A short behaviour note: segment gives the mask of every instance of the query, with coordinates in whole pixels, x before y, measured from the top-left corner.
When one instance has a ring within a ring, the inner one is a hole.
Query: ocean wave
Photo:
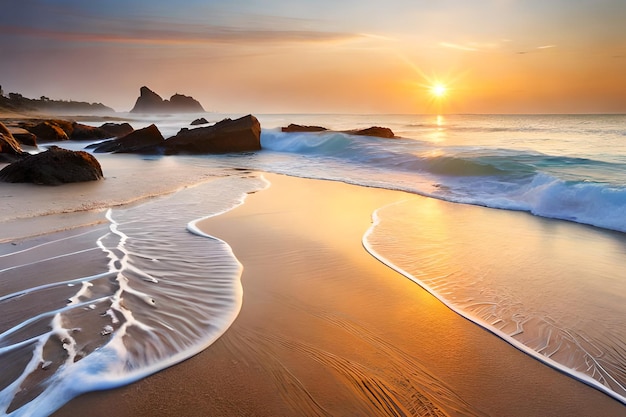
[[[626,232],[626,164],[574,156],[548,155],[536,151],[465,146],[434,146],[430,143],[408,139],[385,139],[357,137],[341,133],[285,133],[271,130],[263,132],[262,143],[265,150],[308,159],[294,163],[287,168],[265,164],[261,168],[272,171],[344,181],[351,183],[407,191],[449,201],[509,210],[526,211],[538,216],[566,220],[618,231]]]

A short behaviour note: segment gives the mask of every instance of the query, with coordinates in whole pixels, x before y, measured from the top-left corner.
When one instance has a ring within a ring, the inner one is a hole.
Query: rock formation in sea
[[[286,127],[282,127],[281,131],[290,133],[297,132],[317,132],[326,131],[329,129],[319,126],[312,126],[293,124],[294,123],[290,124]]]
[[[364,129],[358,129],[343,131],[339,132],[359,136],[368,136],[384,138],[394,138],[396,137],[392,130],[385,127],[374,126]],[[305,132],[324,132],[329,130],[327,128],[319,126],[310,126],[294,124],[291,124],[286,127],[282,127],[281,131],[286,133]]]
[[[260,142],[261,126],[257,118],[252,115],[248,115],[235,120],[228,118],[209,126],[190,129],[184,128],[179,131],[176,136],[168,139],[164,142],[164,150],[165,154],[194,154],[240,152],[261,150],[261,146]]]
[[[20,127],[30,132],[36,136],[36,140],[40,143],[51,142],[56,142],[68,140],[92,140],[109,138],[116,136],[107,129],[100,127],[95,127],[71,121],[59,119],[52,119],[37,122],[35,121],[24,122],[20,123]]]
[[[202,117],[194,120],[189,124],[193,126],[207,124],[209,123],[206,118]]]
[[[24,153],[21,148],[20,144],[17,141],[13,136],[9,129],[0,121],[0,162],[13,162],[20,159],[24,158]]]
[[[30,132],[25,129],[17,127],[8,127],[11,133],[15,139],[20,145],[24,145],[33,147],[37,148],[37,136]]]
[[[124,137],[113,139],[90,147],[96,152],[136,153],[141,154],[164,154],[168,155],[181,154],[205,154],[256,151],[261,149],[260,137],[261,127],[257,118],[252,115],[248,115],[235,120],[225,119],[213,125],[189,129],[184,127],[174,136],[164,140],[157,127],[153,125],[136,131]]]
[[[121,137],[126,135],[134,131],[134,128],[130,124],[126,122],[122,123],[116,123],[108,122],[101,125],[100,128],[108,133],[112,137]]]
[[[59,185],[65,183],[92,181],[103,178],[101,166],[94,156],[84,151],[73,151],[60,148],[52,145],[47,151],[37,154],[28,156],[3,168],[0,172],[0,180],[13,183],[31,183],[47,185]]]
[[[130,153],[139,152],[143,149],[152,146],[157,146],[162,145],[165,140],[156,125],[152,124],[146,128],[135,130],[128,134],[118,138],[91,146],[96,153],[106,153],[110,152],[123,153]]]
[[[344,133],[361,136],[368,136],[384,138],[394,138],[396,137],[391,129],[384,127],[375,126],[368,128],[364,129],[360,129],[345,131]]]
[[[170,113],[203,113],[205,111],[199,102],[192,97],[179,94],[172,95],[169,100],[165,100],[156,93],[144,85],[140,90],[140,95],[137,99],[131,113],[143,113],[147,114]]]
[[[25,124],[21,126],[36,136],[39,143],[50,142],[57,142],[69,140],[68,136],[64,129],[57,123],[53,121],[44,121],[37,124]]]

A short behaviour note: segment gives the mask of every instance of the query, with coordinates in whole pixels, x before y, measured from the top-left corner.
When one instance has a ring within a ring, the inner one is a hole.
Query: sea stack
[[[203,113],[205,111],[199,102],[192,97],[179,94],[174,94],[169,100],[165,100],[156,93],[144,85],[140,90],[140,95],[137,99],[131,113],[142,113],[146,114],[165,113]]]

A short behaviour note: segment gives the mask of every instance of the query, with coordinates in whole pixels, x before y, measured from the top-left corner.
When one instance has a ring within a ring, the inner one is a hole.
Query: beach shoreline
[[[361,245],[361,239],[370,225],[373,210],[401,200],[424,198],[401,192],[354,186],[343,183],[264,174],[272,186],[248,197],[244,205],[198,224],[203,231],[227,242],[243,265],[243,307],[237,319],[221,338],[200,354],[130,385],[109,391],[88,393],[73,400],[52,415],[63,416],[86,414],[105,417],[114,409],[117,416],[199,415],[413,415],[481,415],[506,416],[553,415],[584,416],[595,415],[616,416],[625,414],[623,404],[537,361],[483,329],[452,312],[429,293],[373,258]]]

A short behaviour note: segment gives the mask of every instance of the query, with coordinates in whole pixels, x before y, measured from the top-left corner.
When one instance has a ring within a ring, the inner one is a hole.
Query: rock
[[[150,113],[162,111],[164,104],[164,100],[157,94],[151,90],[147,87],[144,86],[140,88],[140,95],[137,99],[131,113]]]
[[[164,147],[164,154],[177,154],[181,153],[192,154],[219,153],[253,151],[261,149],[260,139],[261,127],[257,118],[251,115],[248,115],[235,120],[225,119],[215,124],[210,126],[191,129],[181,129],[176,136],[165,140]]]
[[[208,124],[209,122],[203,117],[201,118],[196,119],[189,124],[193,126],[197,125]]]
[[[25,125],[25,129],[32,133],[36,136],[39,143],[46,142],[57,142],[61,141],[70,140],[67,134],[59,125],[54,122],[48,121],[44,121],[33,126],[31,125]]]
[[[100,153],[105,152],[128,153],[139,152],[146,147],[163,145],[165,140],[164,138],[156,126],[153,124],[145,128],[137,130],[135,130],[128,134],[119,138],[108,141],[94,146],[94,152]]]
[[[0,121],[0,162],[13,162],[17,160],[21,159],[26,155],[22,150],[20,145],[13,136],[7,127]]]
[[[204,112],[204,110],[199,102],[192,97],[179,94],[175,94],[168,100],[164,100],[157,94],[145,86],[140,88],[140,95],[130,113],[183,113]]]
[[[2,133],[0,133],[0,153],[17,154],[21,153],[21,148],[18,142],[11,136],[5,135]]]
[[[366,136],[378,137],[383,138],[395,138],[394,132],[390,129],[385,127],[374,126],[369,128],[357,130],[352,130],[343,132],[353,135]]]
[[[75,122],[66,120],[58,119],[52,119],[47,121],[58,126],[65,132],[69,139],[73,136],[75,127]]]
[[[343,131],[340,133],[363,136],[369,136],[385,138],[395,138],[395,135],[390,128],[374,126],[366,129],[358,129]],[[326,128],[318,126],[310,126],[294,124],[290,124],[286,127],[282,127],[280,131],[289,133],[302,132],[320,132],[329,131]]]
[[[2,134],[7,137],[12,138],[13,138],[11,131],[1,122],[0,123],[0,134]]]
[[[16,141],[22,145],[37,147],[37,136],[30,132],[25,129],[17,127],[9,127],[9,129]]]
[[[109,137],[121,137],[126,135],[134,131],[133,127],[127,122],[121,123],[113,123],[109,122],[104,124],[100,126],[100,130],[101,129],[107,132],[112,136]]]
[[[52,146],[47,151],[24,158],[7,166],[0,171],[0,180],[13,183],[29,182],[37,184],[56,185],[66,183],[98,180],[104,177],[98,161],[89,153],[82,151],[72,151]]]
[[[294,124],[289,124],[289,126],[281,128],[282,132],[287,132],[291,133],[300,132],[317,132],[326,131],[327,129],[323,127],[317,126],[310,126]]]
[[[74,122],[72,125],[72,132],[69,136],[71,140],[93,140],[100,139],[109,138],[113,136],[107,131],[100,128],[86,125]]]
[[[170,111],[172,112],[187,113],[203,113],[204,110],[200,103],[192,97],[179,94],[176,94],[170,97],[169,103]]]

